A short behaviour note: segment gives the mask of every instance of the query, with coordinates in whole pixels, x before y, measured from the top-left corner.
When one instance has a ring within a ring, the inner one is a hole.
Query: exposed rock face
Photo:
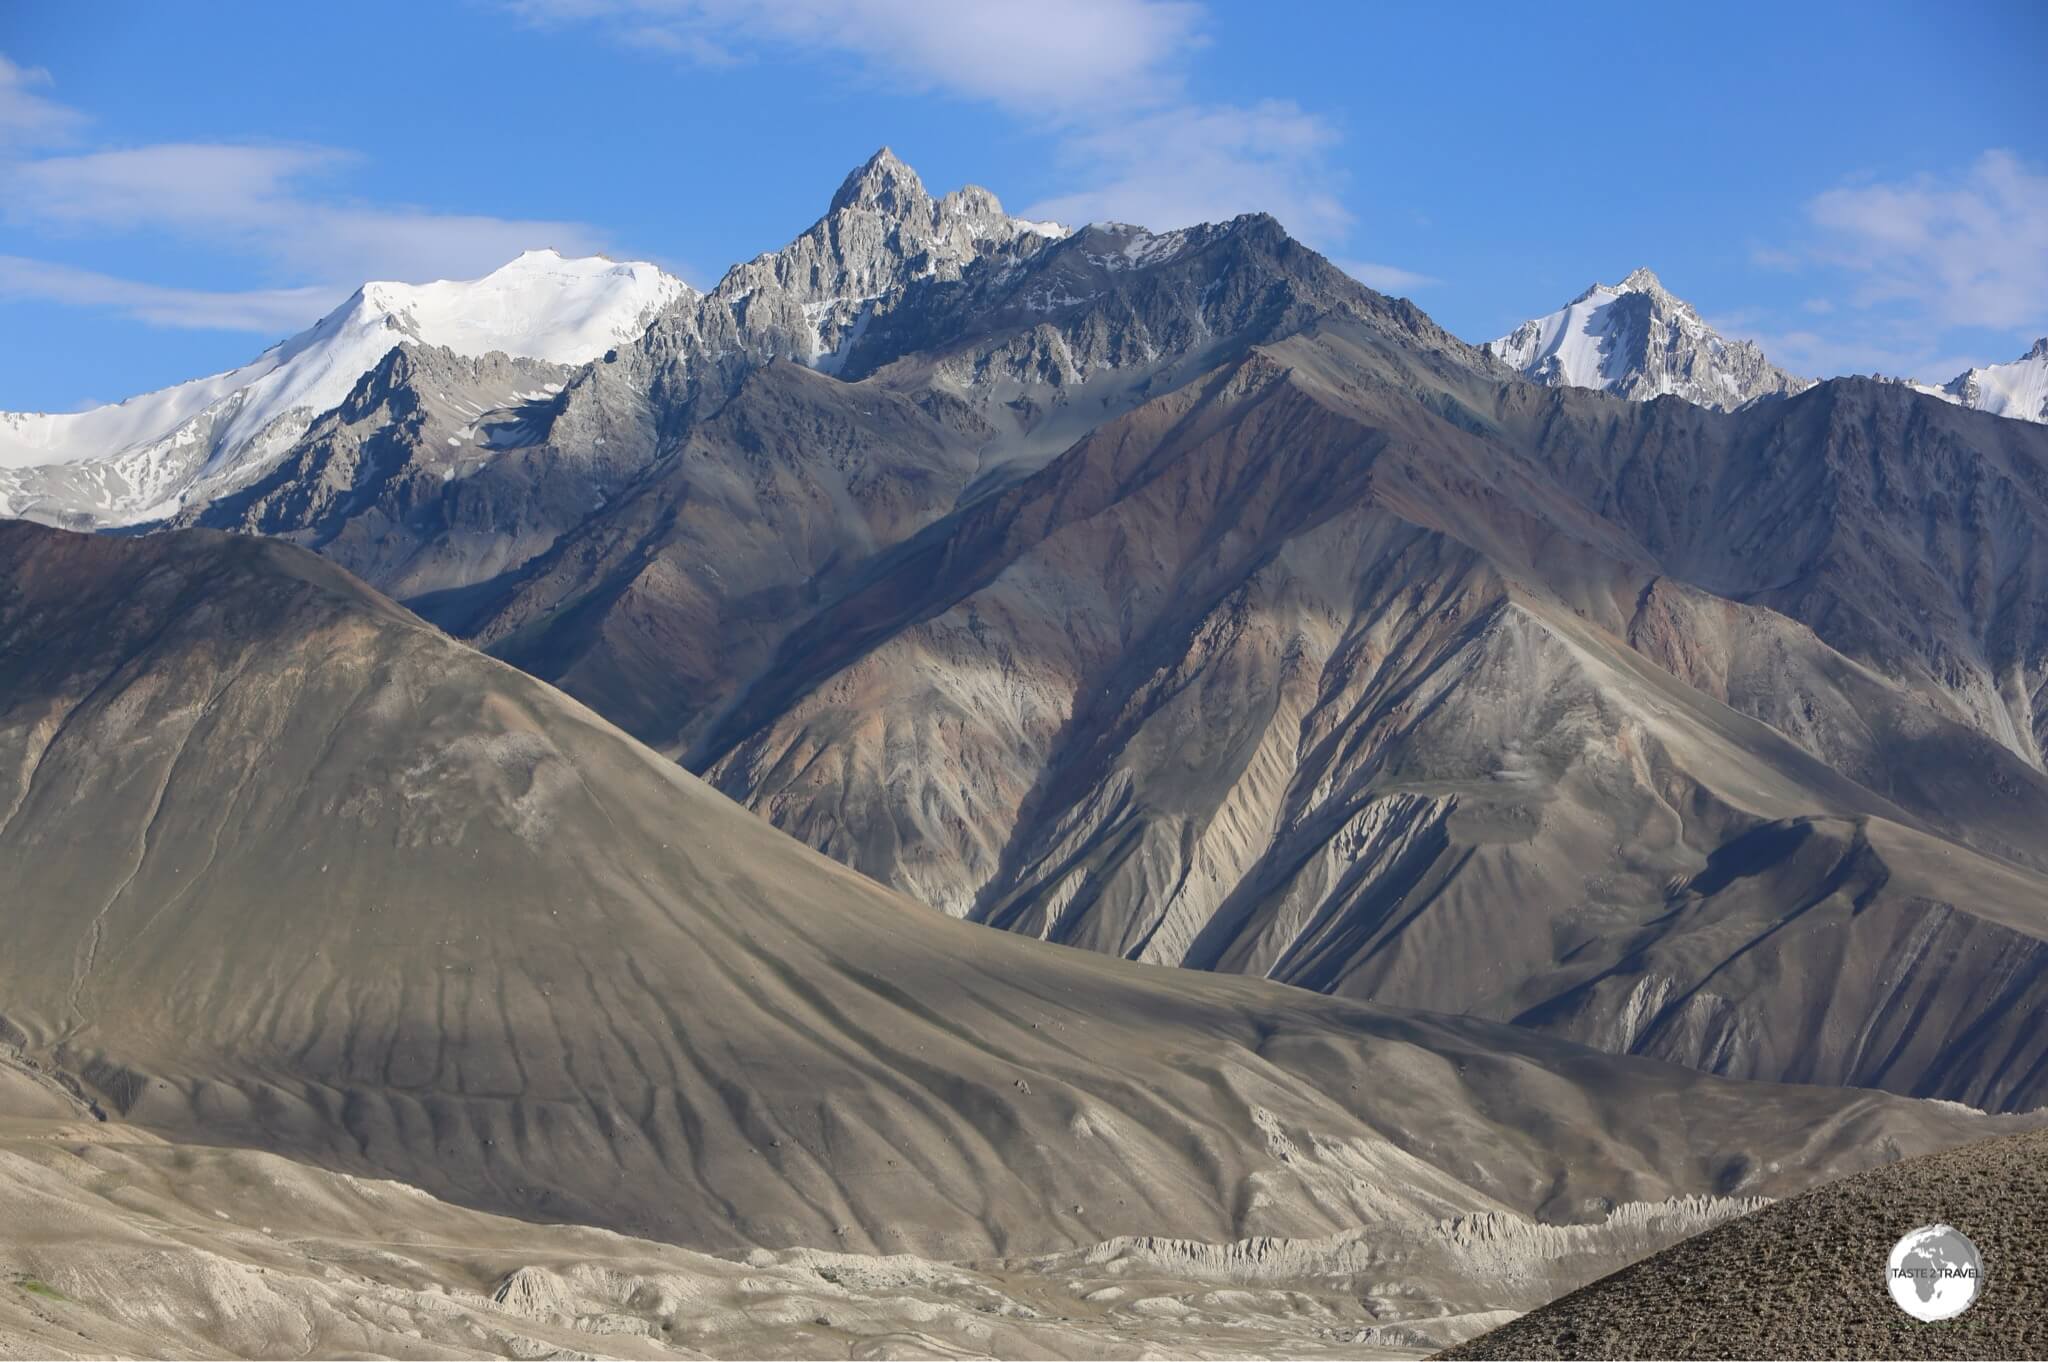
[[[404,352],[376,366],[352,406],[318,423],[253,491],[191,506],[174,522],[268,534],[306,544],[439,617],[460,621],[478,609],[468,589],[512,576],[675,447],[696,421],[735,395],[751,373],[784,360],[833,374],[846,368],[860,335],[908,293],[955,281],[970,264],[1026,258],[1061,238],[1060,228],[1009,218],[989,192],[973,186],[934,200],[910,170],[885,149],[848,177],[821,220],[786,248],[734,267],[709,295],[682,290],[653,321],[574,374],[554,374],[538,393],[476,392],[449,370],[449,355]],[[345,503],[295,489],[308,484],[349,487]],[[375,468],[364,470],[355,450],[375,448]]]
[[[1752,341],[1728,341],[1703,321],[1693,306],[1669,293],[1650,269],[1637,269],[1617,285],[1595,284],[1560,311],[1528,321],[1509,334],[1482,347],[1528,379],[1548,385],[1600,389],[1635,401],[1670,395],[1717,410],[1733,410],[1767,397],[1785,396],[1812,387],[1813,380],[1795,377],[1771,364]]]
[[[543,440],[572,369],[496,354],[473,360],[436,346],[415,345],[393,348],[336,409],[319,419],[276,465],[246,488],[173,521],[221,525],[297,541],[403,595],[418,596],[467,586],[520,565],[585,517],[638,469],[623,467],[600,442],[568,448]]]

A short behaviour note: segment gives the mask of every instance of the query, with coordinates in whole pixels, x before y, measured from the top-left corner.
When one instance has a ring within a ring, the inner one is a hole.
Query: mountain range
[[[669,314],[666,361],[691,355],[667,380],[724,388],[770,359],[789,359],[821,373],[840,375],[865,327],[895,309],[898,294],[921,279],[953,280],[971,260],[994,254],[1020,260],[1070,234],[1061,224],[1013,219],[990,193],[975,186],[934,200],[913,172],[885,149],[848,177],[819,223],[790,246],[735,267],[708,296],[648,263],[566,258],[551,250],[533,250],[477,281],[424,284],[369,282],[332,313],[238,369],[76,413],[0,412],[0,514],[85,529],[149,524],[194,515],[270,472],[396,348],[418,355],[438,349],[470,362],[506,357],[446,405],[451,444],[485,454],[528,437],[527,407],[557,394],[567,373],[645,335],[658,315]],[[1614,285],[1594,284],[1570,304],[1479,347],[1535,383],[1606,391],[1641,401],[1667,394],[1722,411],[1814,386],[1770,363],[1753,341],[1726,339],[1644,268]],[[2048,337],[2011,364],[1976,367],[1939,386],[1902,380],[1927,395],[2015,419],[2048,421]],[[1185,237],[1110,224],[1087,229],[1124,269],[1149,262],[1152,250],[1175,250]],[[1059,298],[1043,291],[1036,305],[1052,311]]]
[[[814,226],[699,293],[650,267],[532,254],[472,285],[376,286],[242,371],[77,417],[0,417],[0,873],[13,936],[0,968],[0,1038],[119,1119],[178,1141],[256,1146],[504,1215],[587,1223],[724,1253],[799,1247],[952,1258],[1074,1253],[1122,1239],[1312,1239],[1468,1217],[1615,1228],[1627,1204],[1797,1192],[1824,1177],[2038,1121],[2048,1088],[2048,425],[2020,418],[2048,348],[1935,394],[1901,381],[1793,378],[1638,272],[1481,347],[1352,279],[1260,213],[1174,232],[1023,221],[976,187],[936,197],[886,149],[849,175]],[[1429,1310],[1525,1308],[1430,1287]]]
[[[1598,389],[1641,401],[1667,395],[1727,412],[1767,398],[1787,396],[1814,386],[1815,380],[1795,376],[1771,364],[1754,341],[1724,339],[1691,305],[1669,293],[1652,271],[1640,267],[1615,285],[1595,284],[1561,310],[1531,320],[1481,347],[1530,380],[1548,385]],[[2043,338],[2012,363],[1973,367],[1941,386],[1898,379],[1919,392],[1974,409],[2016,419],[2048,423],[2048,338]]]

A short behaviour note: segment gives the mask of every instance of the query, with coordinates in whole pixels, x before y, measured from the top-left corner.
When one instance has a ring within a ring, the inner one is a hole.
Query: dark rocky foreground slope
[[[1448,1358],[1929,1358],[2038,1357],[2048,1353],[2048,1136],[2038,1132],[1988,1141],[1897,1163],[1834,1182],[1696,1236],[1441,1355]],[[1924,1324],[1896,1308],[1888,1293],[1883,1269],[1894,1242],[1916,1227],[1945,1222],[1971,1238],[1983,1257],[1983,1282],[1976,1303],[1953,1319]]]
[[[803,848],[546,686],[457,643],[308,553],[272,542],[201,532],[115,540],[15,524],[0,526],[0,1017],[21,1055],[75,1074],[115,1117],[180,1138],[252,1146],[404,1180],[480,1209],[621,1228],[704,1248],[806,1245],[961,1255],[1061,1250],[1125,1234],[1313,1236],[1468,1213],[1597,1221],[1611,1205],[1691,1193],[1783,1194],[1892,1156],[1942,1147],[2006,1125],[1962,1110],[1866,1092],[1732,1082],[1648,1060],[1605,1056],[1528,1030],[1322,997],[1262,981],[1148,968],[943,918]]]

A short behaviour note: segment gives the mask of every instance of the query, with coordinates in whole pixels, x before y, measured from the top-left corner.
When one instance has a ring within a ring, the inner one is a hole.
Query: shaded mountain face
[[[289,546],[194,531],[137,539],[84,538],[15,522],[0,537],[0,890],[10,934],[0,970],[5,1042],[139,1126],[399,1178],[481,1209],[608,1226],[707,1248],[804,1245],[954,1256],[1073,1248],[1117,1235],[1329,1235],[1363,1225],[1420,1226],[1463,1212],[1596,1220],[1614,1203],[1696,1192],[1784,1193],[1827,1175],[2013,1124],[1876,1093],[1737,1083],[1646,1060],[1605,1056],[1517,1028],[1344,1002],[1260,981],[1155,970],[945,919],[801,847],[553,690],[451,640],[317,558]]]
[[[1649,269],[1637,269],[1617,285],[1595,284],[1561,310],[1526,322],[1508,335],[1486,343],[1485,350],[1522,375],[1540,384],[1602,390],[1639,401],[1669,394],[1715,410],[1731,411],[1768,397],[1785,396],[1812,387],[1813,380],[1795,377],[1771,364],[1752,341],[1728,341],[1701,319],[1692,305],[1672,295]]]
[[[1102,421],[1160,391],[1178,392],[1201,367],[1242,355],[1258,336],[1284,335],[1317,315],[1347,317],[1447,351],[1456,344],[1398,305],[1375,299],[1291,241],[1269,219],[1251,218],[1170,239],[1086,230],[1040,252],[1028,265],[985,270],[911,291],[892,320],[875,324],[863,341],[888,356],[920,335],[939,340],[850,382],[780,361],[750,374],[717,412],[691,423],[679,443],[602,514],[594,516],[521,572],[467,595],[461,616],[430,599],[421,608],[501,656],[581,694],[663,751],[684,751],[815,610],[960,506],[980,505]],[[1125,250],[1153,250],[1146,267],[1129,266]]]
[[[2048,655],[2048,568],[2041,545],[2048,520],[2048,442],[2033,424],[1995,420],[1926,400],[1895,384],[1839,379],[1791,401],[1720,419],[1676,405],[1553,404],[1509,398],[1501,420],[1578,497],[1604,517],[1628,526],[1668,573],[1726,599],[1768,607],[1811,628],[1830,646],[1982,733],[2038,771],[2048,739],[2041,701]]]
[[[441,347],[414,345],[392,349],[337,408],[321,417],[275,466],[247,486],[181,519],[231,522],[247,531],[298,540],[404,594],[420,595],[503,573],[549,547],[565,529],[579,523],[634,470],[597,444],[566,451],[542,440],[558,393],[575,370],[496,354],[473,360]]]

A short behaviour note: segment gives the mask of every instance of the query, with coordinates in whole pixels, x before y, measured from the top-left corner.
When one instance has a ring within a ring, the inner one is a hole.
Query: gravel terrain
[[[1830,1358],[2019,1358],[2048,1356],[2048,1133],[2035,1131],[1914,1158],[1833,1182],[1698,1235],[1441,1355],[1454,1358],[1797,1357]],[[1982,1254],[1984,1276],[1978,1300],[1956,1319],[1923,1324],[1898,1309],[1889,1298],[1882,1269],[1899,1236],[1929,1223],[1948,1223],[1968,1235]]]

